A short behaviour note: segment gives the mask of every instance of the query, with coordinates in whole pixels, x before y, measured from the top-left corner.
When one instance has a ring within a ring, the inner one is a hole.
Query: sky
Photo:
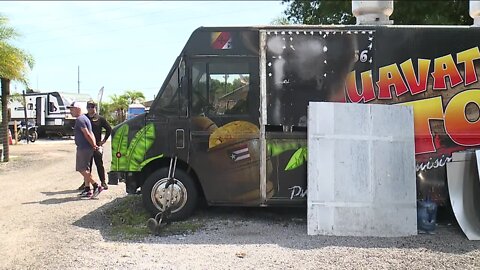
[[[147,100],[153,99],[161,86],[176,58],[180,53],[192,32],[200,26],[238,26],[267,25],[277,18],[282,17],[287,6],[278,1],[108,1],[101,2],[94,1],[0,1],[0,14],[9,18],[9,24],[22,35],[11,43],[30,53],[36,62],[28,77],[30,88],[42,92],[57,91],[88,94],[97,101],[100,88],[104,86],[103,101],[109,101],[109,96],[122,94],[129,89],[143,92]],[[12,82],[11,92],[21,93],[26,88],[22,83]]]

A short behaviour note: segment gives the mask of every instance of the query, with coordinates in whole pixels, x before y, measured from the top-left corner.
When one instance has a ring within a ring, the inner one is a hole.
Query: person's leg
[[[93,178],[90,171],[88,170],[83,170],[85,171],[80,171],[80,172],[84,178],[86,186],[93,187],[98,185]]]
[[[76,161],[76,170],[81,173],[84,179],[84,191],[79,195],[83,196],[90,197],[92,196],[92,187],[95,189],[97,185],[93,179],[91,173],[90,164],[92,160],[93,153],[93,149],[85,149],[77,148]]]
[[[98,151],[94,151],[93,158],[94,159],[97,170],[98,176],[102,186],[104,189],[108,189],[108,185],[106,184],[105,177],[105,171],[103,163],[103,155],[102,153]]]
[[[85,185],[86,187],[84,197],[89,198],[91,198],[98,195],[98,194],[102,191],[98,189],[102,187],[98,185],[93,178],[91,173],[90,170],[83,170],[85,171],[80,171],[85,180]]]

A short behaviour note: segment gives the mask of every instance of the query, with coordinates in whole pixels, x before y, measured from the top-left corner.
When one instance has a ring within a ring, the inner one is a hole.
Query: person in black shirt
[[[101,182],[101,186],[106,190],[108,186],[105,180],[105,171],[103,163],[103,149],[102,145],[104,144],[111,134],[112,129],[110,125],[104,117],[99,115],[96,111],[96,103],[93,101],[87,101],[87,109],[88,113],[84,115],[86,115],[91,123],[92,129],[98,148],[94,152],[92,159],[90,161],[90,170],[92,167],[93,160],[96,166],[98,175]],[[102,140],[102,129],[105,129],[105,135]],[[80,185],[79,189],[83,189],[84,187]]]

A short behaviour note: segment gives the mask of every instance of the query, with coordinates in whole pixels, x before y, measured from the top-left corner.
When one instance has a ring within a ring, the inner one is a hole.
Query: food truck
[[[111,180],[125,181],[128,194],[141,191],[144,205],[153,214],[169,209],[173,220],[187,218],[202,199],[209,205],[268,206],[305,206],[307,190],[307,107],[310,101],[341,102],[411,106],[414,110],[415,148],[417,180],[417,197],[421,199],[427,196],[440,205],[448,205],[446,166],[453,152],[478,147],[480,143],[480,84],[477,77],[480,66],[480,28],[473,26],[400,26],[388,24],[310,25],[235,27],[200,27],[193,32],[172,67],[149,111],[124,122],[115,127],[112,134],[112,161],[109,176]]]

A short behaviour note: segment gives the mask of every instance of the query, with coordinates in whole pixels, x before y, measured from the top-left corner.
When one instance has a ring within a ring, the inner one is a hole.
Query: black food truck
[[[145,206],[153,215],[169,209],[172,220],[184,219],[190,215],[201,199],[209,205],[250,206],[306,206],[307,182],[307,105],[312,101],[395,104],[414,107],[417,196],[423,199],[427,194],[440,205],[448,204],[448,193],[446,183],[446,164],[451,158],[452,152],[480,146],[480,85],[477,74],[480,68],[480,28],[468,26],[395,26],[391,25],[351,26],[294,26],[237,27],[201,27],[195,30],[176,60],[149,111],[116,126],[113,131],[110,181],[125,181],[128,194],[141,190]]]

